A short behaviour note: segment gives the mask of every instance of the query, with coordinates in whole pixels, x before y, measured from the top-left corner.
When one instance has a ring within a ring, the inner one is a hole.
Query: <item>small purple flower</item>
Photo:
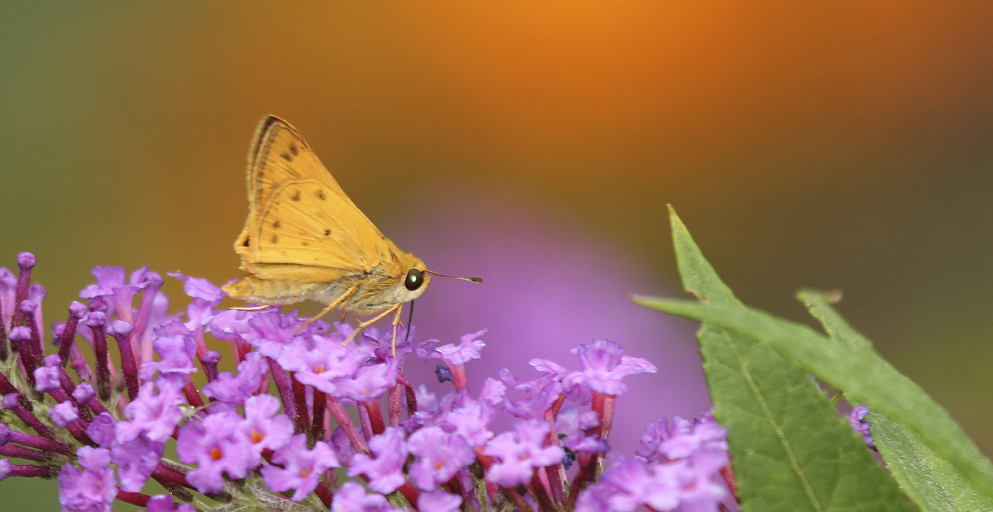
[[[187,474],[187,481],[202,493],[221,492],[224,487],[223,473],[227,473],[232,479],[243,479],[252,467],[252,451],[250,443],[237,429],[241,418],[235,414],[227,412],[209,414],[204,420],[192,419],[186,423],[180,431],[176,448],[180,461],[189,464],[197,464],[197,468]]]
[[[370,449],[376,458],[360,453],[354,456],[348,471],[348,476],[357,476],[364,473],[369,479],[368,487],[375,491],[386,494],[395,491],[405,482],[403,467],[407,460],[408,448],[404,440],[404,433],[401,428],[387,428],[382,434],[372,437],[369,443]]]
[[[294,427],[292,421],[284,414],[278,414],[282,403],[276,398],[269,395],[261,395],[249,398],[245,403],[245,419],[239,423],[238,428],[241,433],[251,444],[252,456],[248,465],[257,466],[261,461],[261,454],[264,449],[278,450],[288,443],[293,435]]]
[[[44,366],[36,369],[34,373],[36,385],[36,391],[40,392],[46,392],[55,389],[61,388],[60,375],[59,367],[49,366]]]
[[[67,427],[71,423],[79,418],[79,413],[77,407],[70,401],[65,401],[54,406],[49,410],[49,414],[52,420],[58,427],[63,428]]]
[[[132,440],[140,433],[144,432],[150,440],[164,442],[171,436],[175,428],[183,418],[183,413],[179,405],[186,403],[181,391],[183,384],[182,379],[162,376],[155,381],[145,382],[140,388],[138,398],[130,403],[125,408],[125,415],[132,420],[119,422],[116,433],[117,442],[123,443]],[[157,386],[159,393],[155,393]]]
[[[637,451],[636,455],[652,461],[663,461],[688,458],[696,452],[703,450],[709,450],[724,453],[728,450],[726,439],[727,429],[722,428],[708,413],[702,419],[689,421],[676,416],[670,429],[664,418],[647,425],[641,439],[644,448]]]
[[[656,367],[647,360],[623,355],[624,349],[620,344],[609,340],[595,340],[589,344],[582,344],[571,352],[579,356],[583,369],[566,378],[564,384],[568,388],[570,384],[583,383],[595,392],[611,395],[620,395],[627,391],[627,385],[623,383],[622,379],[627,376],[643,373],[653,373],[657,371]]]
[[[146,482],[159,463],[164,451],[164,443],[160,442],[150,441],[142,434],[131,440],[123,443],[113,443],[111,450],[111,459],[119,468],[118,474],[122,489],[129,492],[140,492]]]
[[[451,428],[472,446],[476,447],[485,445],[495,435],[488,426],[495,412],[493,403],[469,400],[464,406],[453,410],[444,416],[444,424]]]
[[[487,332],[485,329],[475,333],[463,335],[458,344],[448,344],[436,347],[438,340],[428,340],[420,344],[416,349],[417,356],[424,359],[440,359],[450,366],[457,366],[462,365],[471,360],[480,358],[485,343],[478,339]]]
[[[586,435],[585,432],[599,426],[599,420],[596,412],[590,410],[580,414],[576,407],[570,405],[562,409],[556,418],[556,429],[560,436],[565,435],[563,444],[572,451],[582,453],[593,453],[599,451],[606,451],[607,445],[595,435]]]
[[[234,377],[231,372],[221,372],[216,379],[203,387],[203,394],[208,397],[216,399],[223,402],[240,404],[259,390],[262,377],[269,369],[261,354],[253,351],[248,353],[243,361],[238,364],[238,376]]]
[[[373,354],[373,350],[369,345],[357,346],[345,346],[334,337],[314,336],[300,336],[284,346],[280,352],[277,361],[281,367],[288,371],[294,372],[294,377],[301,383],[312,386],[319,390],[334,395],[337,389],[336,380],[352,377]]]
[[[157,371],[164,375],[174,373],[187,375],[198,371],[195,365],[195,359],[197,351],[197,343],[191,335],[185,335],[174,334],[162,336],[153,341],[153,347],[160,357],[161,361],[148,361],[142,364],[140,372],[141,378],[146,381],[152,379]]]
[[[427,427],[412,433],[408,441],[409,452],[419,458],[410,468],[410,476],[415,485],[424,490],[430,491],[437,489],[438,485],[451,479],[461,468],[466,467],[475,460],[475,452],[461,436],[447,433],[439,427]]]
[[[110,413],[105,412],[96,416],[89,425],[86,430],[87,435],[102,448],[110,448],[115,439],[115,435],[116,421]]]
[[[340,398],[347,398],[357,401],[366,401],[379,398],[389,389],[396,385],[399,372],[399,362],[395,359],[389,359],[388,362],[363,366],[357,370],[352,378],[343,378],[335,380],[336,391],[332,394]]]
[[[114,471],[110,466],[110,453],[107,449],[84,446],[77,451],[78,460],[83,469],[81,470],[70,464],[63,466],[58,478],[60,486],[60,500],[63,512],[109,512],[118,492],[114,475]]]
[[[508,398],[504,404],[504,410],[509,413],[517,417],[524,419],[543,419],[545,411],[551,408],[553,404],[557,401],[563,390],[562,385],[554,380],[549,380],[546,385],[535,394],[529,398],[515,401]]]
[[[12,470],[12,466],[9,460],[5,458],[0,460],[0,481],[4,480],[11,474]]]
[[[85,403],[92,397],[96,394],[95,390],[91,384],[85,382],[79,384],[73,392],[72,395],[75,400],[80,403]]]
[[[342,485],[338,492],[335,495],[331,505],[330,512],[400,512],[391,507],[385,497],[379,494],[367,494],[362,485],[352,481],[349,481]]]
[[[861,435],[864,443],[873,450],[878,450],[874,443],[874,440],[870,432],[871,426],[869,422],[863,420],[869,412],[869,408],[863,405],[855,408],[849,415],[849,422],[852,429],[857,433]]]
[[[495,457],[501,461],[488,468],[486,479],[503,487],[511,487],[530,482],[533,475],[533,468],[547,466],[561,461],[566,453],[558,446],[543,446],[547,435],[550,431],[551,425],[543,421],[533,419],[514,423],[513,431],[500,434],[490,441],[483,450],[483,454]]]
[[[16,296],[17,279],[14,274],[4,267],[0,267],[0,318],[5,332],[10,332],[14,311]]]
[[[164,495],[157,495],[150,498],[147,505],[147,512],[195,512],[196,510],[192,505],[185,503],[175,504],[172,496],[163,494]]]
[[[275,452],[272,460],[274,464],[281,464],[282,468],[272,465],[262,466],[261,473],[266,484],[275,491],[280,492],[296,489],[291,499],[295,501],[301,501],[316,489],[322,475],[326,471],[339,465],[333,449],[325,442],[317,442],[311,450],[307,449],[306,434],[297,434],[286,445]]]
[[[434,491],[430,492],[421,493],[417,504],[419,510],[434,512],[453,512],[457,511],[462,503],[462,497],[441,491]]]
[[[190,277],[180,273],[170,273],[167,275],[184,281],[184,292],[194,300],[187,307],[188,321],[185,326],[192,331],[198,331],[210,322],[213,316],[213,308],[219,305],[226,294],[219,288],[205,279],[196,277]]]

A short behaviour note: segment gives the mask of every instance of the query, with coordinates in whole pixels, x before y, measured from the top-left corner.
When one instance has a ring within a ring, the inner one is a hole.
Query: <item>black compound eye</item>
[[[411,291],[416,290],[421,287],[424,281],[424,277],[422,271],[416,269],[412,269],[408,271],[404,284],[407,289]]]

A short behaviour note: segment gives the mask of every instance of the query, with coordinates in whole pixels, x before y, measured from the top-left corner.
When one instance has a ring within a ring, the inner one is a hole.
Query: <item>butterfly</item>
[[[365,328],[392,313],[394,356],[396,332],[404,302],[413,301],[427,289],[431,274],[479,283],[481,278],[448,276],[428,270],[421,259],[397,247],[353,203],[296,129],[282,119],[271,115],[263,118],[256,129],[248,156],[247,179],[249,212],[245,225],[234,246],[235,252],[241,256],[241,269],[250,274],[223,286],[223,290],[236,299],[261,306],[294,304],[308,299],[328,305],[323,311],[300,326],[298,331],[333,310],[377,315],[361,324],[345,339],[346,343]]]

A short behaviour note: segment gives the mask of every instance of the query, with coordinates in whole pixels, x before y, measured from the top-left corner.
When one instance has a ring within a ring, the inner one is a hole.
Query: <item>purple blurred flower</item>
[[[362,485],[355,482],[349,481],[344,484],[335,495],[331,505],[330,512],[400,512],[390,506],[385,497],[379,494],[367,494]]]
[[[187,402],[181,392],[184,383],[180,379],[161,376],[155,381],[145,382],[140,388],[138,398],[130,403],[125,408],[125,414],[132,421],[123,421],[118,424],[116,435],[118,442],[122,443],[132,440],[140,433],[144,432],[150,440],[163,442],[171,436],[175,428],[183,418],[183,413],[179,406]],[[158,394],[154,393],[158,387]]]
[[[278,399],[269,395],[260,395],[249,398],[245,403],[245,419],[239,423],[238,429],[251,445],[252,457],[248,464],[254,467],[260,463],[262,451],[266,449],[276,450],[284,446],[290,439],[293,434],[293,422],[284,414],[279,414],[281,405]]]
[[[164,452],[164,442],[149,441],[145,435],[142,434],[131,440],[123,443],[113,443],[111,450],[111,459],[119,468],[118,474],[122,489],[129,492],[140,492],[146,482],[160,462]]]
[[[356,371],[353,377],[337,379],[335,383],[337,390],[331,394],[338,397],[351,399],[357,401],[366,401],[379,398],[390,388],[396,385],[399,372],[399,361],[391,358],[387,362],[363,366]]]
[[[46,392],[55,389],[61,388],[59,367],[45,366],[36,369],[34,373],[36,385],[36,391],[41,392]]]
[[[245,356],[245,360],[238,364],[238,376],[234,377],[231,372],[221,372],[216,379],[203,387],[203,394],[208,397],[217,399],[222,402],[242,404],[249,397],[258,391],[263,375],[270,369],[259,352],[250,352]]]
[[[49,414],[53,422],[60,428],[64,428],[74,421],[79,420],[79,413],[77,407],[70,401],[65,401],[54,406],[49,410]]]
[[[421,493],[417,504],[419,510],[434,512],[454,512],[458,510],[463,501],[462,497],[441,491],[434,491],[430,492]]]
[[[77,454],[78,460],[83,469],[81,470],[70,464],[63,466],[58,478],[60,489],[60,500],[63,512],[109,512],[117,493],[114,471],[110,466],[110,454],[108,449],[85,446],[78,449]]]
[[[641,439],[644,448],[636,451],[636,455],[649,460],[662,462],[670,460],[688,458],[694,453],[701,450],[710,450],[725,453],[728,449],[726,440],[727,430],[719,426],[711,415],[707,414],[700,419],[691,421],[685,420],[677,416],[674,420],[670,429],[665,419],[658,420],[647,425]]]
[[[870,423],[866,421],[863,421],[869,412],[869,408],[863,405],[853,409],[849,416],[849,422],[852,429],[857,433],[861,435],[866,446],[874,450],[878,450],[874,443],[874,440],[870,433],[871,427]]]
[[[586,435],[586,431],[593,429],[599,425],[599,421],[595,411],[587,411],[582,413],[574,406],[569,405],[561,409],[556,419],[556,430],[560,436],[565,436],[562,443],[570,450],[581,453],[593,453],[599,451],[606,451],[607,445],[595,435]]]
[[[408,448],[404,440],[404,433],[402,429],[396,428],[388,428],[381,434],[373,437],[369,442],[369,447],[376,458],[360,453],[355,455],[352,460],[347,474],[352,477],[364,474],[369,480],[368,485],[370,489],[384,494],[392,492],[399,488],[406,480],[403,471],[403,467],[407,460]]]
[[[157,495],[150,498],[146,507],[148,512],[195,512],[196,509],[190,504],[185,503],[175,504],[172,495]]]
[[[426,359],[441,359],[446,365],[453,366],[463,365],[471,360],[480,358],[486,343],[478,339],[486,333],[485,329],[478,332],[461,336],[458,344],[448,344],[436,347],[438,340],[428,340],[418,345],[416,351],[419,358]]]
[[[203,421],[193,418],[180,429],[176,450],[180,460],[188,464],[197,464],[197,468],[187,473],[187,480],[202,493],[220,492],[224,487],[223,473],[227,473],[233,479],[243,479],[252,467],[252,448],[249,442],[237,429],[241,418],[235,414],[227,412],[209,414]]]
[[[452,429],[472,446],[482,446],[495,436],[489,427],[489,424],[495,413],[495,407],[489,402],[469,400],[464,406],[453,410],[444,416],[444,423]]]
[[[276,451],[271,462],[284,466],[282,468],[272,465],[262,467],[261,472],[265,482],[270,488],[278,492],[282,492],[295,489],[292,500],[301,501],[315,490],[323,473],[331,468],[339,467],[339,463],[332,448],[326,442],[317,442],[311,450],[307,449],[306,435],[299,434],[292,437],[288,444]]]
[[[197,352],[197,344],[192,336],[184,334],[163,335],[153,341],[154,350],[160,356],[160,361],[148,361],[142,364],[140,372],[141,378],[146,381],[151,380],[157,371],[164,375],[173,373],[187,375],[198,371],[195,365],[195,359]]]
[[[439,427],[427,427],[411,434],[408,442],[409,452],[419,458],[410,468],[409,474],[414,484],[420,488],[429,491],[437,489],[438,485],[451,479],[458,470],[471,464],[475,459],[475,452],[461,436],[447,433]]]
[[[486,473],[486,479],[506,488],[530,482],[535,467],[542,467],[561,462],[565,453],[559,446],[543,446],[551,427],[547,422],[532,419],[515,423],[512,432],[506,432],[498,435],[487,444],[483,451],[484,454],[497,458],[499,462],[492,465]]]
[[[313,386],[317,389],[329,394],[336,394],[338,379],[352,377],[373,354],[373,349],[369,346],[346,346],[334,337],[314,336],[300,336],[284,346],[280,352],[277,361],[281,367],[288,371],[294,372],[294,377],[301,383]]]
[[[110,448],[115,439],[115,431],[117,422],[111,414],[106,412],[98,415],[92,420],[86,431],[87,435],[102,448]]]
[[[645,359],[623,356],[624,348],[619,344],[610,340],[595,340],[589,344],[582,344],[571,352],[579,357],[583,368],[581,372],[576,372],[566,378],[566,384],[581,383],[587,386],[595,392],[611,395],[620,395],[627,391],[627,385],[623,383],[623,378],[632,375],[643,373],[653,373],[657,371],[656,367]]]

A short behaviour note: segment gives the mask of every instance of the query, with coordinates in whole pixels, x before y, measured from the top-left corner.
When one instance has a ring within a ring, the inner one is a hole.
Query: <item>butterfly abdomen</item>
[[[329,283],[303,283],[295,280],[273,279],[261,279],[250,275],[239,280],[225,285],[222,288],[230,297],[250,303],[276,305],[293,304],[309,299],[321,300],[316,297],[329,288]]]

